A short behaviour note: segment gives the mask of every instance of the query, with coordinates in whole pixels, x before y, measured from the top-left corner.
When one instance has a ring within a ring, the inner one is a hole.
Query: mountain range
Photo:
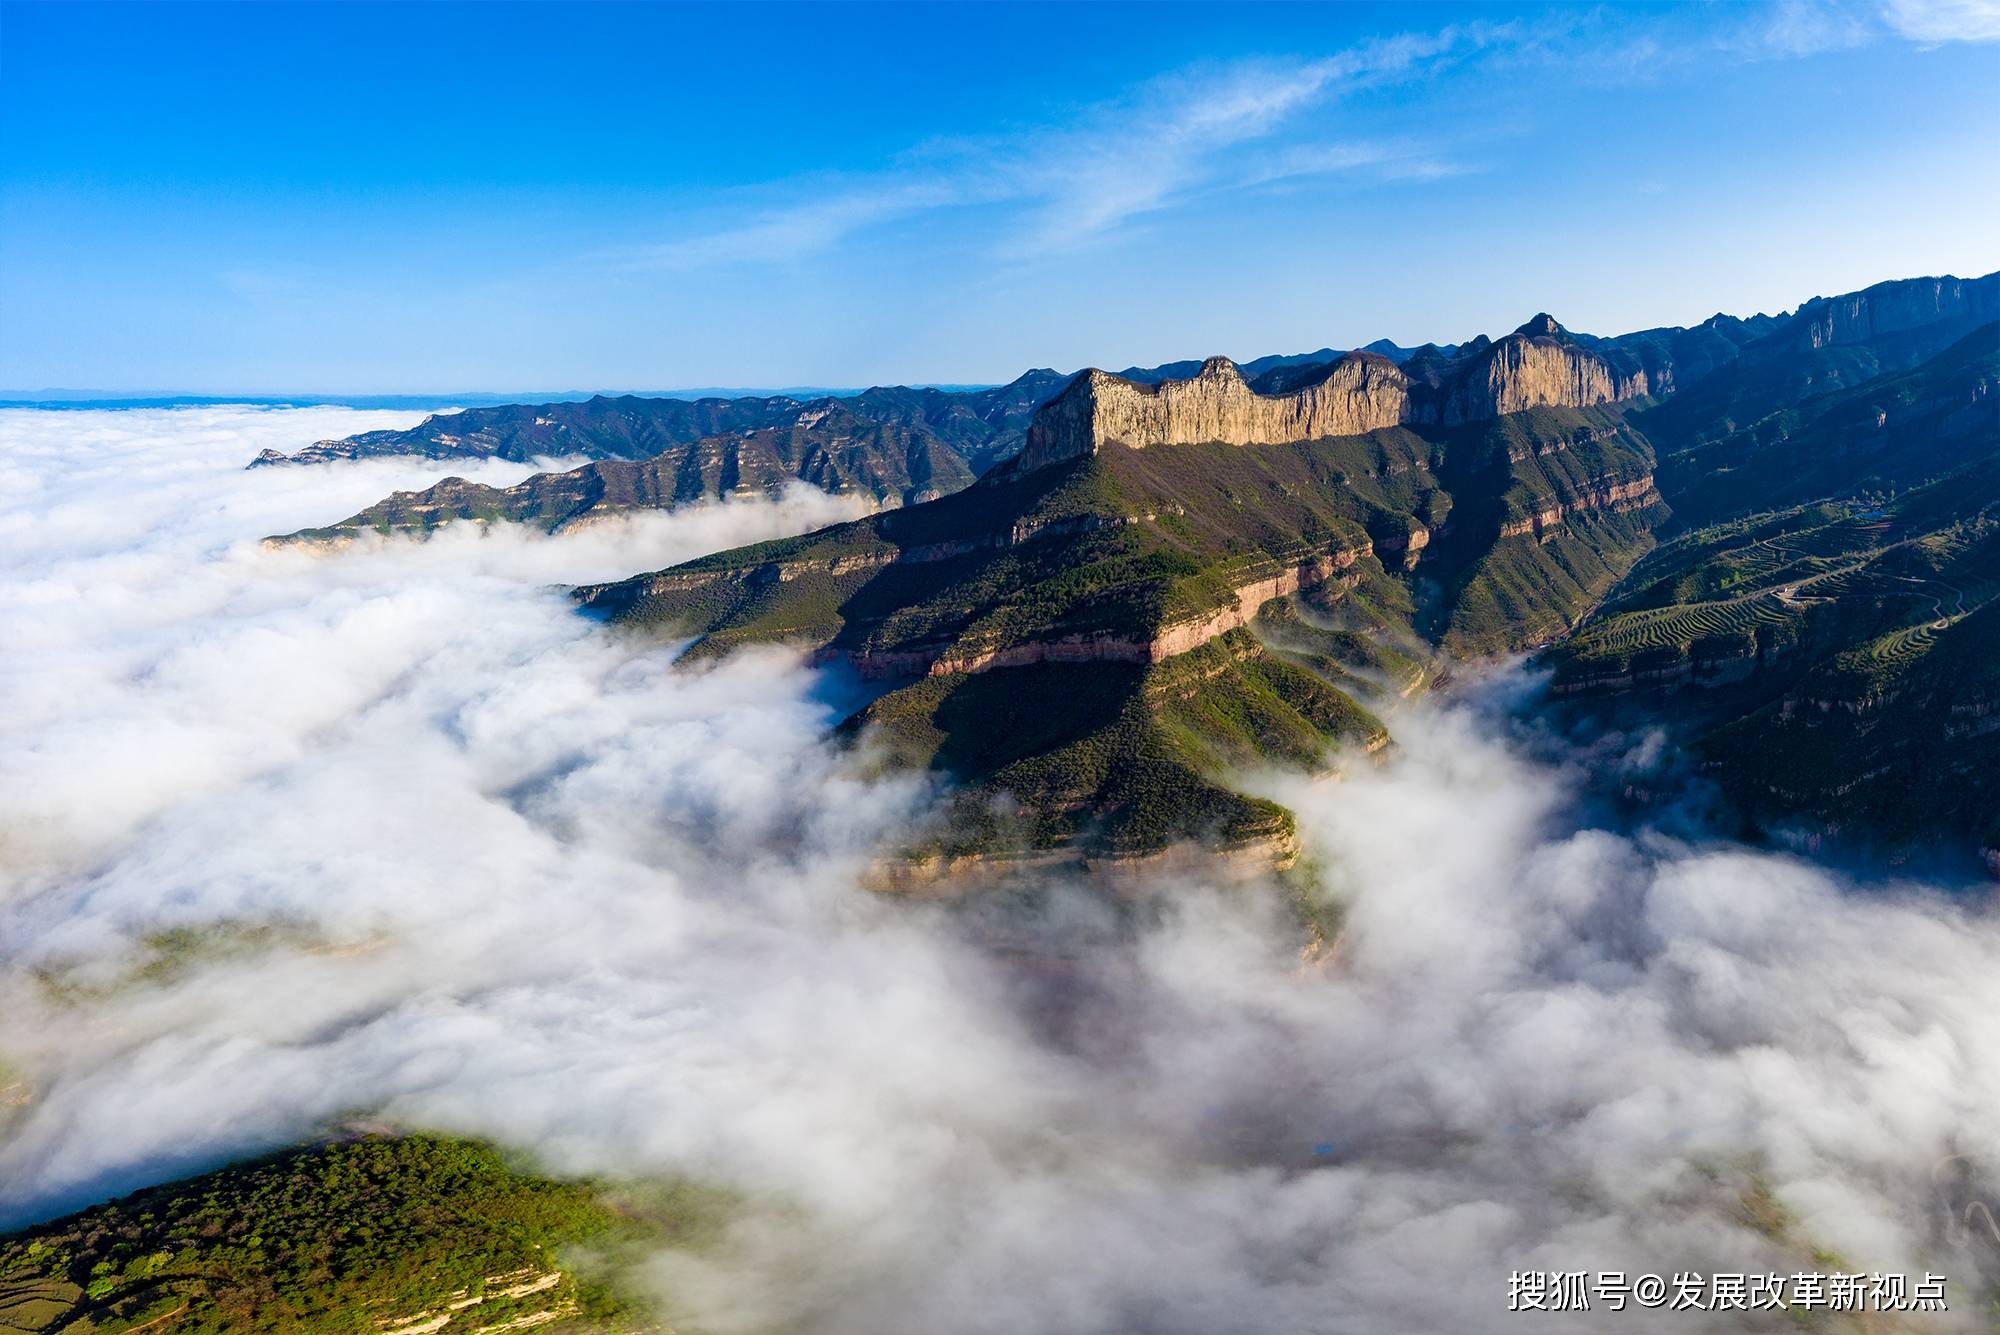
[[[689,662],[754,642],[785,641],[880,684],[844,731],[955,779],[953,809],[909,861],[947,872],[972,860],[1129,859],[1193,839],[1282,861],[1290,855],[1290,818],[1237,777],[1258,766],[1390,745],[1385,718],[1404,695],[1449,678],[1451,662],[1538,650],[1563,710],[1667,721],[1750,823],[1826,836],[2000,846],[1989,599],[2000,590],[2000,404],[2000,277],[1906,279],[1768,314],[1603,338],[1574,333],[1544,313],[1498,339],[1127,369],[1028,373],[1005,387],[967,392],[878,388],[844,399],[618,400],[480,409],[259,461],[301,462],[399,452],[435,457],[596,455],[595,463],[496,489],[451,479],[280,541],[326,542],[455,522],[525,522],[553,530],[617,513],[811,485],[870,496],[882,509],[855,522],[577,591],[584,608],[645,633],[690,637]]]

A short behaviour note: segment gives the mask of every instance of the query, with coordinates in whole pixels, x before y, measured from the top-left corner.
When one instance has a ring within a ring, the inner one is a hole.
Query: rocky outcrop
[[[1591,407],[1648,394],[1650,381],[1645,370],[1621,371],[1569,336],[1550,316],[1542,315],[1498,342],[1481,341],[1456,359],[1432,359],[1416,380],[1393,361],[1368,353],[1350,353],[1319,371],[1319,378],[1282,393],[1258,393],[1227,358],[1210,358],[1193,378],[1144,385],[1094,369],[1085,371],[1036,414],[1018,467],[1025,470],[1086,455],[1110,443],[1136,448],[1166,445],[1220,443],[1242,446],[1289,443],[1360,434],[1400,425],[1456,425],[1544,406]]]
[[[1042,409],[1031,426],[1021,466],[1026,469],[1085,454],[1108,442],[1137,447],[1171,444],[1220,443],[1236,445],[1271,444],[1364,433],[1408,420],[1408,380],[1392,362],[1370,354],[1351,354],[1336,361],[1319,381],[1287,394],[1266,395],[1255,392],[1227,358],[1210,358],[1194,378],[1147,386],[1096,370],[1085,371],[1056,399]]]
[[[1230,631],[1249,626],[1266,603],[1321,584],[1352,565],[1361,556],[1369,553],[1364,549],[1343,549],[1330,555],[1309,561],[1270,577],[1239,586],[1235,591],[1235,602],[1205,616],[1161,628],[1149,645],[1150,660],[1156,662],[1190,651]]]
[[[996,889],[1056,872],[1081,877],[1123,896],[1141,896],[1158,891],[1163,874],[1200,875],[1210,884],[1239,884],[1288,869],[1298,861],[1302,848],[1295,832],[1281,831],[1214,845],[1183,841],[1151,853],[1119,855],[1083,852],[1073,847],[949,856],[934,853],[878,860],[863,873],[862,884],[872,891],[920,898],[951,899]]]
[[[1540,315],[1516,333],[1493,344],[1487,355],[1449,381],[1441,402],[1431,406],[1426,418],[1450,425],[1482,420],[1543,406],[1592,407],[1648,394],[1648,378],[1643,369],[1624,376],[1590,351],[1561,337],[1561,327],[1548,315]]]
[[[814,653],[815,663],[842,662],[867,679],[960,674],[1044,664],[1114,663],[1153,664],[1188,653],[1231,631],[1249,626],[1266,603],[1330,580],[1370,552],[1364,547],[1342,549],[1237,587],[1233,602],[1201,616],[1161,626],[1150,636],[1112,635],[1078,635],[1038,638],[1011,645],[978,647],[957,643],[880,652],[831,646]]]
[[[1622,482],[1600,481],[1581,494],[1503,524],[1496,535],[1501,538],[1531,535],[1540,541],[1568,515],[1588,511],[1626,512],[1662,502],[1652,476],[1648,474]]]
[[[1882,335],[1945,321],[1979,322],[2000,317],[2000,273],[1969,280],[1950,277],[1892,281],[1835,298],[1821,298],[1805,303],[1794,318],[1794,336],[1811,348],[1864,342]]]
[[[580,1308],[574,1296],[566,1292],[543,1300],[551,1305],[520,1312],[520,1300],[556,1289],[566,1278],[560,1270],[541,1271],[531,1267],[514,1272],[486,1277],[479,1289],[462,1289],[447,1295],[440,1306],[407,1317],[375,1316],[373,1325],[384,1335],[430,1335],[448,1328],[474,1335],[489,1335],[546,1324],[569,1317]],[[504,1309],[501,1320],[480,1323],[475,1310],[488,1303]]]

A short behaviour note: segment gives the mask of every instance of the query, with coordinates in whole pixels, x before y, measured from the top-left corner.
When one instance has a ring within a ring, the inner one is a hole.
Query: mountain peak
[[[1204,361],[1199,374],[1200,378],[1228,377],[1240,379],[1241,375],[1234,361],[1225,356],[1211,356]]]
[[[1528,337],[1564,337],[1568,331],[1555,320],[1549,313],[1539,313],[1515,330],[1515,334]]]

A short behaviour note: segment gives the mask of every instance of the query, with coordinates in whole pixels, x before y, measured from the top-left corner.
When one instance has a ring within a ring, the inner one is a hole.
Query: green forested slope
[[[625,1190],[612,1198],[590,1183],[556,1181],[519,1169],[488,1145],[425,1135],[367,1136],[306,1147],[145,1190],[0,1239],[0,1331],[10,1335],[86,1335],[161,1327],[189,1333],[282,1332],[471,1332],[529,1326],[613,1328],[655,1323],[616,1278],[621,1247],[697,1244],[719,1225],[720,1198],[691,1189]]]

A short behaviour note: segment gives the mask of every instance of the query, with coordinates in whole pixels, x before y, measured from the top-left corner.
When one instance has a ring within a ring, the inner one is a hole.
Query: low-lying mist
[[[205,410],[0,413],[0,997],[0,1225],[22,1223],[292,1140],[351,1114],[495,1138],[565,1172],[682,1175],[733,1189],[743,1209],[721,1249],[658,1258],[656,1280],[688,1325],[717,1332],[1462,1332],[1562,1325],[1505,1311],[1511,1270],[1946,1272],[1955,1311],[1910,1328],[1989,1330],[2000,1242],[1966,1226],[1965,1204],[2000,1164],[2000,916],[1967,889],[1849,878],[1787,856],[1592,822],[1582,759],[1522,748],[1504,724],[1508,680],[1393,718],[1399,753],[1338,783],[1273,777],[1345,926],[1330,954],[1312,957],[1285,888],[1161,876],[1120,901],[1059,881],[985,905],[892,900],[859,888],[867,867],[926,810],[929,780],[878,774],[825,740],[836,713],[817,677],[785,653],[753,653],[696,673],[575,613],[556,584],[616,576],[855,513],[818,493],[595,526],[563,539],[469,529],[315,556],[255,542],[453,471],[508,482],[531,469],[403,463],[241,471],[255,451],[413,420],[407,413]],[[1630,1330],[1744,1329],[1741,1314],[1625,1312]]]

